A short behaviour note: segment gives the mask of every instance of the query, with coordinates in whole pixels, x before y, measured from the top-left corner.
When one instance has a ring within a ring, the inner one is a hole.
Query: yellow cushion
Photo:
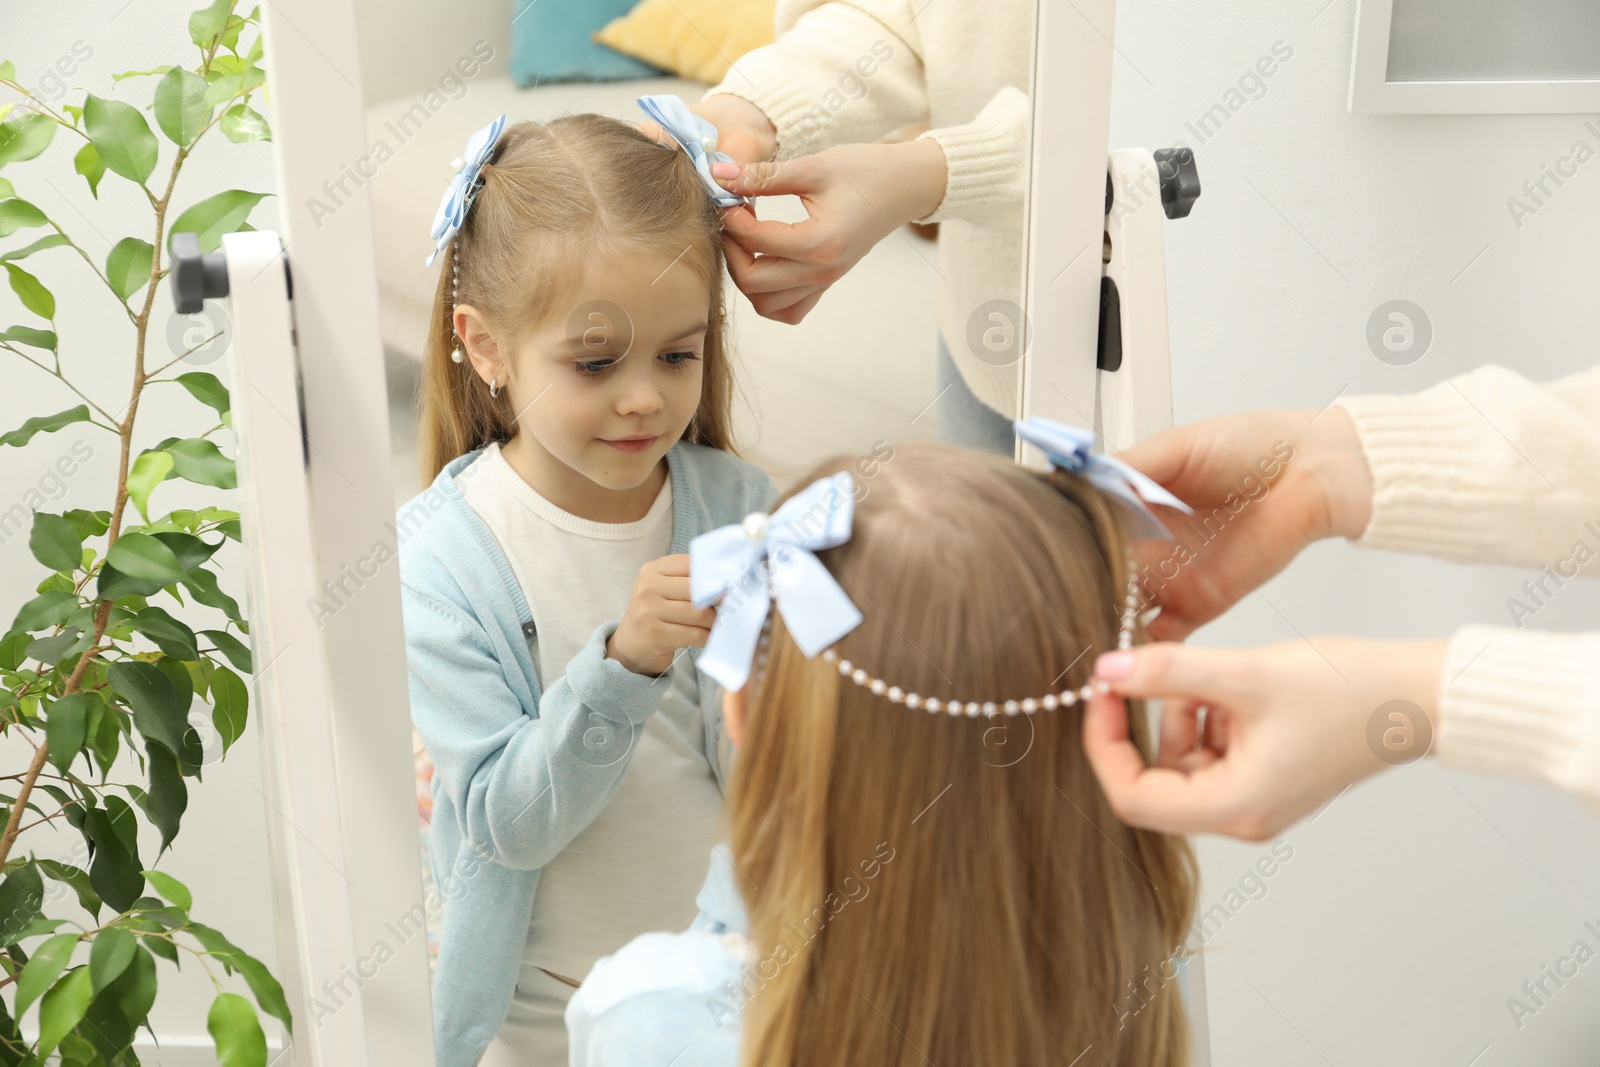
[[[682,77],[714,85],[723,79],[732,63],[749,50],[774,42],[774,0],[642,0],[630,12],[610,22],[594,35],[595,40],[617,51]]]

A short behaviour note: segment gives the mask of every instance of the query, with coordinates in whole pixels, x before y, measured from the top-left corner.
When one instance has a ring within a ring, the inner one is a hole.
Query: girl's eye
[[[616,360],[579,362],[574,365],[580,375],[593,378],[601,375],[604,371],[617,362]],[[691,362],[702,357],[691,351],[663,353],[661,357],[667,364],[670,369],[681,369]]]

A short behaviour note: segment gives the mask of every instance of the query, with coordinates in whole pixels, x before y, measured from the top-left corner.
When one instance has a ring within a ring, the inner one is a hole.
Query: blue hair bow
[[[469,138],[462,157],[452,163],[452,168],[458,168],[450,181],[434,218],[431,235],[436,241],[435,249],[425,259],[425,267],[430,266],[438,254],[460,229],[473,200],[481,187],[478,183],[479,176],[507,122],[507,115],[501,114],[486,126],[476,132]]]
[[[1137,539],[1171,539],[1172,534],[1144,501],[1167,505],[1190,515],[1191,508],[1153,480],[1122,460],[1091,452],[1095,436],[1093,431],[1035,416],[1025,420],[1014,420],[1013,425],[1017,435],[1042,449],[1054,466],[1079,474],[1126,505],[1136,524],[1134,534]]]
[[[730,192],[717,183],[709,171],[712,162],[733,162],[732,156],[717,151],[717,130],[713,124],[690,111],[682,99],[673,94],[639,96],[637,103],[652,119],[677,141],[690,158],[712,198],[719,207],[726,208],[748,203],[746,198]]]
[[[788,499],[771,516],[756,511],[741,521],[696,536],[689,544],[691,600],[702,609],[723,596],[698,666],[727,690],[741,690],[749,676],[753,652],[774,599],[790,635],[808,658],[831,645],[864,621],[861,613],[812,551],[842,544],[850,538],[854,499],[852,477],[848,471],[820,479]]]

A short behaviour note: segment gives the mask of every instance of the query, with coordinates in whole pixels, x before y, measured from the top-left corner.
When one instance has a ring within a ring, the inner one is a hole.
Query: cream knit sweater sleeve
[[[875,141],[903,124],[932,122],[936,126],[919,136],[938,141],[946,158],[947,184],[942,203],[921,222],[958,218],[983,224],[1009,220],[1026,193],[1031,107],[1027,94],[1013,85],[1001,85],[969,121],[939,126],[943,109],[931,103],[925,48],[970,48],[972,27],[955,25],[947,17],[919,21],[922,13],[907,0],[780,0],[775,11],[776,42],[740,57],[723,81],[706,94],[728,93],[745,99],[762,109],[777,131],[778,159],[788,159],[842,144]],[[998,37],[1028,39],[1027,26],[1003,27],[993,24],[1008,16],[1011,5],[1000,5],[988,13],[988,31]],[[973,71],[974,82],[988,81],[983,72]]]
[[[1542,780],[1573,791],[1600,814],[1600,631],[1578,634],[1541,633],[1522,628],[1565,584],[1581,576],[1600,577],[1600,367],[1546,384],[1533,383],[1502,367],[1490,365],[1412,396],[1352,396],[1335,402],[1352,416],[1372,473],[1374,493],[1370,523],[1356,543],[1366,547],[1424,553],[1456,561],[1494,562],[1540,568],[1540,575],[1508,598],[1508,626],[1468,625],[1452,636],[1442,676],[1435,752],[1451,765]]]

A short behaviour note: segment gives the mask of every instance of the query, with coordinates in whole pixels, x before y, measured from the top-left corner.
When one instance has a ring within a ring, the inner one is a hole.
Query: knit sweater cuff
[[[572,691],[583,705],[607,715],[619,713],[635,726],[646,721],[672,683],[670,668],[656,676],[637,674],[606,654],[606,644],[620,624],[616,619],[599,625],[567,667],[565,677]]]
[[[816,143],[820,128],[817,116],[817,89],[813,79],[797,76],[769,50],[750,53],[740,60],[738,75],[731,73],[724,82],[708,91],[702,99],[719,94],[733,95],[749,102],[761,110],[774,127],[776,134],[775,159],[784,160],[815,151],[824,146]]]
[[[1031,106],[1028,96],[1014,87],[1001,88],[970,124],[928,130],[917,137],[937,140],[945,156],[947,175],[945,195],[934,211],[915,222],[928,223],[957,218],[975,222],[1016,207],[1026,192]]]
[[[1600,634],[1558,634],[1476,625],[1461,628],[1451,640],[1442,676],[1436,751],[1441,761],[1461,768],[1544,781],[1577,794],[1600,815]]]
[[[1482,549],[1480,531],[1494,527],[1503,516],[1504,501],[1486,477],[1468,419],[1477,417],[1463,397],[1447,385],[1411,395],[1347,396],[1334,402],[1351,416],[1371,472],[1373,487],[1371,520],[1355,543],[1363,547],[1434,555],[1455,559],[1473,559]]]

